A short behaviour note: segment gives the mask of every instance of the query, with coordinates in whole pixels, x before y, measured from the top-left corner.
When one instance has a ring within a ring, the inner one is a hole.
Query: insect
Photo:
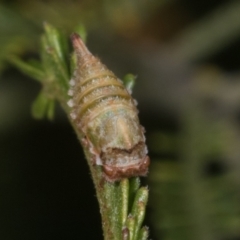
[[[71,116],[77,125],[78,129],[82,132],[83,136],[82,142],[87,145],[93,157],[92,164],[101,165],[103,170],[104,178],[108,181],[112,182],[135,176],[146,176],[150,160],[147,154],[147,148],[145,143],[144,128],[139,124],[138,113],[134,100],[123,84],[106,66],[102,64],[100,60],[91,54],[78,34],[74,33],[71,37],[73,46],[77,57],[77,65],[73,77],[70,81],[70,87],[69,94],[71,98],[67,104],[72,108]]]

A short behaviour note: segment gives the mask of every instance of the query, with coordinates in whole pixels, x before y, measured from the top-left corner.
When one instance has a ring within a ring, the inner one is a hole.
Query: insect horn
[[[74,32],[71,36],[71,40],[76,53],[78,57],[82,57],[86,55],[91,55],[90,51],[89,51],[81,38],[79,34],[75,33]]]

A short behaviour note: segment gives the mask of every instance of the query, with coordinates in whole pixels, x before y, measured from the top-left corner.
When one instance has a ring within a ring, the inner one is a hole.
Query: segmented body
[[[93,164],[102,165],[105,178],[109,181],[116,181],[126,177],[143,176],[147,174],[149,162],[143,129],[139,123],[137,110],[133,99],[120,80],[95,57],[90,53],[80,38],[77,34],[73,34],[72,39],[74,48],[77,55],[77,68],[75,71],[73,79],[70,82],[71,87],[69,93],[72,97],[68,105],[72,107],[71,116],[85,137],[85,141],[89,146],[91,152],[94,157]]]

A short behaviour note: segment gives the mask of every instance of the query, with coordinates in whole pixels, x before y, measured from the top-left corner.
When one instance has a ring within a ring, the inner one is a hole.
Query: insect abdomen
[[[80,89],[79,94],[77,98],[76,99],[76,104],[78,104],[78,109],[77,114],[79,118],[80,118],[84,117],[87,113],[88,110],[91,111],[95,108],[102,102],[106,102],[105,104],[107,105],[114,99],[120,98],[119,99],[121,103],[121,100],[129,100],[131,101],[130,97],[123,85],[119,82],[113,77],[108,75],[97,77],[96,77],[82,84],[79,81]],[[101,110],[101,106],[100,109],[98,110]]]
[[[72,98],[68,104],[73,107],[71,115],[88,142],[92,153],[96,157],[95,164],[103,166],[103,170],[105,174],[105,178],[110,181],[118,180],[122,178],[142,175],[146,175],[148,169],[149,161],[147,154],[147,149],[145,143],[145,138],[143,134],[143,128],[140,126],[134,101],[131,96],[125,88],[122,82],[96,58],[90,53],[78,35],[74,34],[72,38],[74,48],[77,55],[77,68],[75,72],[74,77],[70,82],[71,87],[69,92]]]

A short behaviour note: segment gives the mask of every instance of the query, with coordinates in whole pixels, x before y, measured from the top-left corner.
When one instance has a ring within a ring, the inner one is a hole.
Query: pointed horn
[[[71,40],[74,48],[77,54],[81,56],[81,57],[85,55],[89,55],[89,54],[91,55],[90,51],[88,49],[81,38],[77,33],[73,33],[71,36]]]

